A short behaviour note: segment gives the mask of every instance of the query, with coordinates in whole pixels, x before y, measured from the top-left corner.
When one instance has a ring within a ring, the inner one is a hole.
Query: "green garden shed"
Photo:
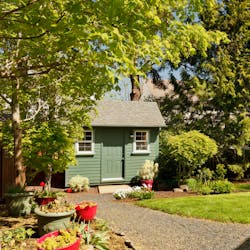
[[[85,129],[84,138],[75,143],[76,156],[78,164],[69,168],[65,173],[65,186],[68,186],[68,182],[70,178],[76,175],[81,175],[89,178],[91,185],[113,184],[130,183],[132,179],[136,176],[138,171],[146,159],[154,160],[158,157],[159,149],[159,132],[162,127],[165,127],[165,123],[158,107],[157,103],[153,102],[133,101],[112,101],[99,101],[97,105],[97,114],[92,117],[91,129]]]

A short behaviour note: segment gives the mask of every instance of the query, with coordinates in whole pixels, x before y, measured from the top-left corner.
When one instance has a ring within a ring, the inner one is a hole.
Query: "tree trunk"
[[[13,86],[12,105],[12,124],[14,139],[14,164],[16,172],[16,174],[15,181],[16,185],[20,185],[22,187],[25,185],[26,181],[26,169],[22,162],[22,138],[21,119],[20,115],[19,96],[19,92],[20,84],[19,79],[15,79],[17,80],[13,82],[12,88]]]
[[[131,88],[132,90],[130,94],[130,97],[131,101],[139,101],[141,96],[141,90],[139,84],[140,83],[139,80],[139,76],[137,75],[136,77],[132,75],[130,75],[131,84]],[[136,78],[137,76],[137,80]]]

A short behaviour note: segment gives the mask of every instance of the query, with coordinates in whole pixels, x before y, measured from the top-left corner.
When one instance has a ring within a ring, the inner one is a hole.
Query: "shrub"
[[[217,163],[215,172],[214,176],[215,174],[215,179],[220,180],[224,180],[226,173],[227,175],[227,170],[225,169],[225,165],[223,164],[218,164]]]
[[[178,168],[177,172],[179,181],[190,177],[192,172],[204,164],[208,159],[212,157],[218,152],[218,148],[215,141],[207,136],[203,134],[198,131],[192,130],[194,131],[184,132],[178,135],[166,135],[167,139],[164,141],[166,145],[162,145],[161,154],[165,156],[165,158],[170,158],[174,160],[178,164]]]
[[[226,180],[216,180],[218,181],[213,181],[211,184],[211,188],[215,194],[229,193],[231,192],[233,188],[233,184],[230,182]]]
[[[197,176],[202,183],[206,183],[206,182],[211,180],[213,176],[214,172],[212,171],[208,168],[204,167],[204,168],[198,170],[197,172],[198,172]]]
[[[135,191],[131,192],[128,196],[130,198],[135,198],[141,200],[145,199],[149,199],[153,198],[154,194],[154,191],[143,189],[139,190],[141,191]]]
[[[203,195],[207,195],[212,193],[212,191],[213,191],[209,185],[207,185],[203,184],[199,189],[198,192]]]
[[[188,186],[189,190],[193,191],[197,191],[197,184],[198,184],[196,179],[192,178],[190,178],[186,180],[186,185]]]
[[[203,183],[200,181],[195,180],[197,179],[191,178],[189,179],[187,179],[186,184],[188,185],[189,189],[195,192],[197,192],[205,195],[214,193],[215,194],[229,193],[231,192],[233,188],[233,184],[227,180],[207,181],[209,182]]]
[[[77,192],[90,190],[89,189],[89,179],[86,177],[80,176],[82,175],[77,175],[73,177],[69,180],[69,185],[73,192]]]

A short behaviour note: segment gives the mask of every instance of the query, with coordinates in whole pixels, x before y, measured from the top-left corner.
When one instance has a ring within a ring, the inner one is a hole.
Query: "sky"
[[[120,88],[120,91],[116,91],[114,90],[110,91],[105,94],[104,99],[109,100],[111,99],[116,100],[130,100],[131,84],[130,79],[125,77],[121,79],[118,84]],[[166,69],[160,72],[159,73],[162,79],[165,80],[170,79],[169,69]],[[180,73],[179,71],[175,71],[174,74],[176,78],[176,79],[180,80]]]

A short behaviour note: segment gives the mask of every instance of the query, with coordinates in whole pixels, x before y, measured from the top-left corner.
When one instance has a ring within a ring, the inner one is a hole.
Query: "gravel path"
[[[78,194],[70,194],[68,199],[75,203],[85,200],[92,200],[98,202],[97,217],[105,219],[114,231],[124,233],[131,241],[136,250],[210,250],[250,250],[250,225],[246,225],[238,224],[213,222],[205,220],[186,218],[144,208],[138,207],[130,203],[115,201],[111,194],[86,194],[80,193]]]

